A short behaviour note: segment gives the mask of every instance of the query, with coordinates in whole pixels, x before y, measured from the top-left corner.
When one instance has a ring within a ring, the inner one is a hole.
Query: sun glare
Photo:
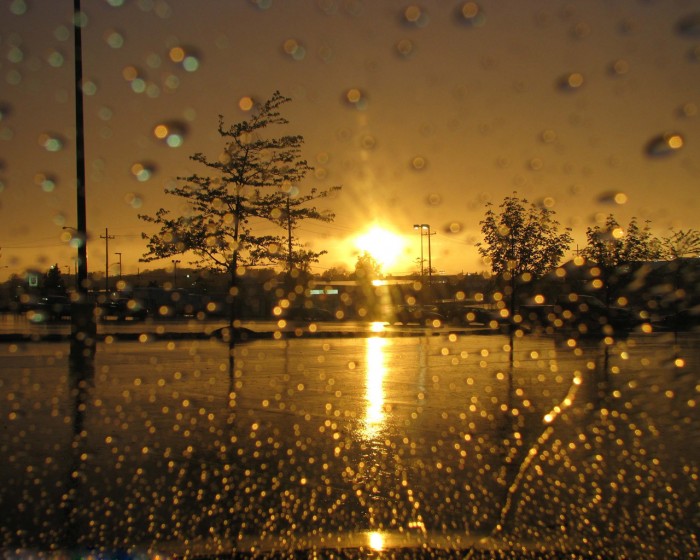
[[[403,237],[392,232],[380,226],[374,226],[363,234],[358,237],[355,242],[357,249],[363,252],[367,252],[385,269],[396,264],[400,257],[405,246],[405,241]]]

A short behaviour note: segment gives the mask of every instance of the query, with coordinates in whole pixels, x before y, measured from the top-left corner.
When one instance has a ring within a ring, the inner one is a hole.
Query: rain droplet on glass
[[[41,173],[37,173],[34,178],[35,184],[40,187],[43,191],[48,193],[54,191],[56,187],[57,182],[57,178],[49,174]]]
[[[426,198],[426,204],[430,206],[437,206],[441,205],[442,201],[442,198],[440,194],[436,193],[430,193]]]
[[[478,3],[469,1],[464,3],[457,7],[455,15],[458,22],[469,27],[480,27],[484,25],[486,20],[484,12]]]
[[[692,47],[691,47],[687,54],[689,61],[696,63],[700,62],[700,45],[696,45]]]
[[[623,59],[619,59],[612,62],[609,66],[609,74],[613,76],[619,76],[624,75],[628,73],[630,67],[628,61]]]
[[[60,151],[63,147],[64,141],[59,135],[52,133],[42,133],[39,137],[38,141],[40,146],[45,147],[43,148],[50,152],[55,152]]]
[[[133,192],[129,192],[124,195],[124,202],[128,205],[135,209],[137,209],[141,207],[143,203],[142,197],[138,194]]]
[[[687,102],[682,105],[678,110],[678,115],[683,118],[690,118],[698,116],[698,107],[695,103],[691,102]]]
[[[10,12],[14,15],[23,15],[28,11],[28,6],[25,0],[13,0],[9,6]]]
[[[185,123],[178,121],[170,121],[158,124],[153,129],[153,133],[156,139],[160,140],[168,146],[174,148],[180,147],[183,143],[188,129]]]
[[[177,46],[170,48],[168,55],[171,61],[181,66],[186,72],[194,72],[199,69],[200,63],[200,56],[195,51],[195,50],[188,47]]]
[[[369,134],[365,134],[361,139],[361,145],[363,149],[365,149],[370,150],[375,148],[376,146],[376,139],[373,135]]]
[[[130,169],[131,173],[139,182],[143,182],[147,181],[151,179],[156,170],[155,164],[148,162],[137,162],[132,165]]]
[[[367,98],[365,94],[358,88],[352,88],[346,91],[343,97],[344,102],[348,105],[353,106],[358,109],[365,109],[367,105]]]
[[[397,42],[395,47],[396,51],[401,57],[406,58],[410,57],[414,52],[415,48],[413,42],[409,39],[404,38]]]
[[[574,72],[560,77],[557,82],[557,86],[559,90],[566,91],[574,91],[582,87],[584,83],[584,78],[582,74],[577,72]]]
[[[627,194],[617,191],[606,191],[599,194],[597,201],[604,204],[615,204],[620,205],[625,204],[628,200]]]
[[[9,117],[11,113],[11,107],[8,103],[4,102],[0,102],[0,122],[1,122]]]
[[[81,85],[81,89],[84,94],[88,96],[96,95],[98,89],[97,84],[93,81],[88,79],[84,79]]]
[[[681,18],[676,25],[676,29],[679,34],[690,37],[696,37],[700,36],[700,13],[692,13],[694,14],[689,14]]]
[[[424,170],[427,165],[427,162],[425,158],[421,156],[416,156],[411,160],[410,165],[413,170],[420,171]]]
[[[115,30],[108,30],[104,33],[103,37],[105,41],[111,48],[116,49],[121,48],[124,44],[124,36],[119,32]]]
[[[62,67],[65,61],[64,55],[60,52],[56,50],[53,50],[48,53],[46,60],[49,65],[54,68],[58,68]]]
[[[429,22],[429,17],[424,9],[417,5],[410,5],[404,9],[402,16],[402,21],[407,25],[421,28],[426,26]]]
[[[239,99],[238,104],[239,109],[247,112],[253,109],[255,102],[253,97],[249,96],[244,96]]]
[[[647,144],[645,149],[646,153],[650,156],[656,157],[669,155],[678,151],[684,146],[684,139],[682,135],[676,132],[669,132],[653,137]]]
[[[306,48],[299,42],[295,39],[290,38],[290,39],[285,40],[282,46],[282,51],[287,55],[294,60],[299,61],[304,59],[306,55]]]
[[[557,139],[557,135],[555,131],[551,129],[545,129],[540,134],[540,139],[543,143],[548,144],[555,142]]]

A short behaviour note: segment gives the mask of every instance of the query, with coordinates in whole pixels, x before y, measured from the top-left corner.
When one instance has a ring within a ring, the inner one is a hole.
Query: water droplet
[[[555,206],[556,202],[555,198],[550,196],[549,196],[541,198],[537,201],[537,205],[543,208],[551,209]]]
[[[609,66],[609,74],[613,76],[619,76],[627,74],[629,71],[629,62],[623,59],[619,59],[612,62]]]
[[[421,171],[425,169],[427,162],[425,158],[421,156],[416,156],[411,160],[410,164],[411,168],[417,171]]]
[[[294,60],[299,61],[304,59],[306,55],[306,48],[299,42],[295,39],[290,38],[284,41],[282,48],[283,52]]]
[[[367,105],[367,97],[360,89],[356,88],[350,88],[344,95],[344,99],[345,103],[358,109],[365,109]]]
[[[571,28],[570,33],[571,36],[576,39],[581,39],[585,38],[589,36],[591,32],[591,28],[587,23],[583,22],[578,22]]]
[[[688,59],[692,62],[695,63],[700,62],[700,45],[696,45],[696,46],[691,47],[687,54]]]
[[[50,152],[55,152],[59,151],[63,148],[64,144],[64,140],[59,135],[52,133],[42,133],[39,137],[39,145],[43,147]]]
[[[16,85],[20,84],[22,80],[22,76],[16,69],[12,69],[6,74],[5,78],[8,84],[12,85]]]
[[[426,26],[429,22],[429,17],[426,11],[418,5],[410,5],[404,9],[402,16],[403,23],[410,26],[422,28]]]
[[[63,25],[59,25],[54,31],[54,37],[59,41],[64,42],[69,40],[72,36],[72,30],[69,30],[67,26]]]
[[[99,110],[98,113],[99,118],[104,121],[108,121],[112,119],[113,115],[113,112],[111,108],[102,106]]]
[[[555,131],[551,129],[545,129],[540,134],[540,139],[543,143],[547,144],[551,144],[557,140],[557,135]]]
[[[171,61],[181,66],[186,72],[194,72],[200,68],[200,55],[193,49],[189,47],[176,46],[170,49],[168,55]]]
[[[457,8],[455,15],[458,22],[469,27],[480,27],[484,25],[486,20],[485,15],[481,7],[475,2],[466,2]]]
[[[37,173],[34,178],[35,184],[41,188],[45,192],[49,193],[54,191],[56,187],[57,183],[57,178],[53,175],[41,173]]]
[[[426,204],[430,206],[437,206],[441,205],[442,201],[442,196],[437,193],[430,193],[426,198]]]
[[[584,78],[582,74],[577,72],[575,72],[563,76],[558,79],[557,84],[558,89],[565,91],[574,91],[578,89],[583,86],[584,82]]]
[[[445,233],[454,234],[460,233],[463,229],[464,227],[462,223],[458,222],[452,222],[450,223],[445,225],[444,228]]]
[[[84,94],[88,96],[96,95],[98,89],[96,84],[93,80],[85,79],[82,83],[81,89]]]
[[[188,129],[186,124],[180,121],[171,121],[158,124],[153,128],[153,133],[155,137],[163,142],[168,146],[173,148],[180,147],[183,143]]]
[[[121,7],[124,5],[125,1],[126,0],[106,0],[109,5],[113,7]]]
[[[119,32],[115,30],[106,30],[103,36],[105,41],[111,48],[116,49],[121,48],[124,44],[124,36]]]
[[[88,21],[88,16],[83,10],[74,14],[72,18],[74,25],[83,28],[87,27]]]
[[[369,134],[365,134],[361,139],[361,145],[363,149],[370,150],[375,148],[376,146],[376,139],[373,135]]]
[[[27,12],[28,6],[25,0],[13,0],[9,8],[11,13],[18,16],[23,15]]]
[[[616,191],[606,191],[599,194],[597,200],[599,203],[606,204],[614,204],[621,205],[626,203],[628,199],[627,195],[624,193]]]
[[[0,102],[0,122],[1,122],[9,117],[11,113],[11,107],[8,103],[4,102]]]
[[[692,14],[689,14],[683,17],[677,22],[676,29],[678,33],[685,36],[694,37],[700,36],[700,13],[696,13]]]
[[[48,53],[46,60],[51,67],[58,68],[62,67],[65,61],[64,55],[60,52],[56,50],[53,50]]]
[[[24,54],[20,47],[15,45],[11,45],[6,55],[8,60],[13,63],[20,63],[24,58]]]
[[[137,162],[132,165],[130,169],[131,173],[138,181],[143,182],[147,181],[151,179],[156,170],[156,165],[150,162]]]
[[[129,192],[124,195],[124,202],[128,205],[135,209],[141,208],[143,204],[143,198],[138,194],[133,192]]]
[[[256,6],[259,10],[265,10],[269,9],[272,5],[272,0],[250,0],[252,4]]]
[[[681,134],[674,132],[669,132],[657,136],[651,139],[647,144],[645,150],[648,155],[657,157],[669,155],[676,152],[682,148],[684,144],[684,140]]]
[[[138,68],[132,65],[130,65],[123,68],[122,72],[122,76],[127,82],[131,82],[139,78],[141,74]]]
[[[406,58],[410,57],[414,52],[415,48],[413,42],[409,39],[402,39],[397,42],[395,47],[396,51],[401,57]]]
[[[527,165],[530,170],[537,171],[543,169],[544,165],[544,161],[540,158],[534,157],[536,158],[531,158],[527,163]]]
[[[239,109],[247,112],[253,109],[255,102],[253,97],[249,96],[244,96],[239,99],[238,104]]]
[[[698,116],[698,107],[694,102],[689,102],[683,104],[678,110],[678,115],[683,118],[690,118]]]
[[[178,88],[180,84],[180,79],[176,76],[174,75],[170,75],[165,79],[164,84],[166,88],[172,91],[176,90]]]

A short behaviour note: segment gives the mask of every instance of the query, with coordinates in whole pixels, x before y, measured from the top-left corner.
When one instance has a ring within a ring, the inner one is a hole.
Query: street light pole
[[[172,260],[173,266],[174,264],[173,279],[173,289],[174,291],[177,287],[177,264],[180,263],[180,260]]]
[[[105,291],[107,295],[109,292],[109,240],[114,238],[114,236],[110,236],[108,232],[108,228],[105,228],[105,235],[99,237],[105,240]]]
[[[119,258],[119,280],[121,280],[122,276],[122,252],[115,252],[116,256],[117,254]]]
[[[423,280],[424,274],[424,264],[423,241],[423,230],[420,224],[414,224],[414,230],[419,230],[420,236],[420,270],[421,280]]]
[[[428,285],[431,286],[432,284],[432,268],[431,245],[431,236],[435,234],[431,232],[431,228],[429,224],[414,224],[414,229],[420,230],[421,238],[421,277],[422,279],[424,274],[423,265],[423,236],[428,235],[428,274],[429,278]]]
[[[427,228],[428,244],[428,254],[429,276],[429,282],[428,280],[429,287],[432,287],[432,269],[431,246],[431,237],[432,233],[428,224],[424,224]]]

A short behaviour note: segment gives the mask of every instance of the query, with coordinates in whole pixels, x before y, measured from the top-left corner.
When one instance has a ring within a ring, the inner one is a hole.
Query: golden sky
[[[376,226],[404,240],[401,256],[384,271],[397,274],[415,271],[421,242],[413,224],[431,224],[433,266],[448,273],[482,269],[475,246],[485,203],[513,194],[550,205],[581,245],[586,229],[613,211],[622,223],[632,217],[651,221],[655,234],[666,235],[669,227],[697,229],[697,195],[700,173],[700,6],[691,0],[528,0],[454,1],[294,0],[82,0],[87,19],[83,33],[90,272],[105,269],[105,228],[110,233],[109,260],[115,264],[121,251],[125,274],[159,266],[137,262],[146,247],[139,236],[146,226],[136,215],[179,204],[162,193],[179,176],[202,171],[188,159],[192,153],[218,154],[217,114],[234,123],[247,115],[240,107],[247,97],[263,100],[277,90],[294,99],[285,109],[289,133],[305,136],[305,157],[317,168],[307,187],[344,186],[328,206],[337,213],[332,224],[310,223],[299,231],[314,249],[330,251],[315,271],[340,264],[352,267],[358,251],[355,239]],[[45,268],[54,263],[72,269],[74,252],[66,242],[64,226],[75,225],[72,6],[71,0],[9,0],[0,4],[0,248],[0,279],[29,267]],[[649,153],[648,143],[669,132],[679,134],[684,144],[667,154]],[[183,128],[182,142],[171,147],[154,135],[156,125],[175,122]]]

